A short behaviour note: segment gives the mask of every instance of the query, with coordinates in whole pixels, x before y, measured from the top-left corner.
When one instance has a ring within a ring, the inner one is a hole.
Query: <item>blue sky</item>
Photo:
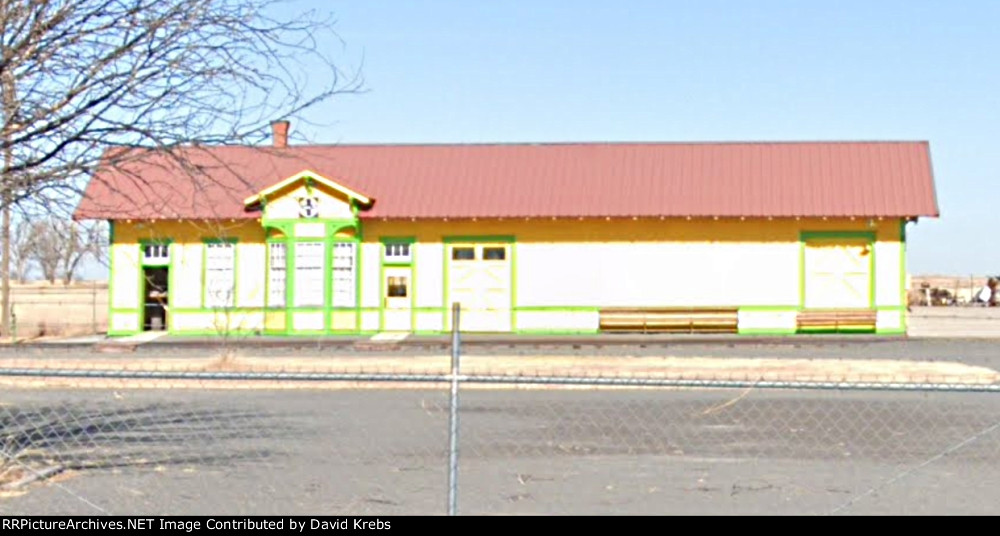
[[[292,125],[311,141],[328,143],[401,142],[829,140],[930,140],[942,219],[922,221],[910,230],[910,268],[913,273],[1000,273],[1000,248],[989,244],[1000,223],[990,191],[1000,172],[1000,31],[1000,2],[759,0],[624,1],[510,0],[505,2],[458,0],[294,0],[295,7],[334,13],[342,42],[324,40],[345,67],[362,65],[368,92],[333,99],[308,114],[318,123]]]

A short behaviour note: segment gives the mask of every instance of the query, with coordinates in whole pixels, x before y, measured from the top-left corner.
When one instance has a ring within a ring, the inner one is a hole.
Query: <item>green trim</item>
[[[895,336],[905,336],[907,333],[905,328],[888,328],[880,330],[876,330],[876,334],[880,335]]]
[[[851,239],[865,239],[873,243],[876,239],[876,232],[872,231],[800,231],[800,241],[813,240],[828,240]]]
[[[799,276],[799,293],[800,309],[806,309],[805,304],[806,277],[805,254],[807,242],[832,241],[848,239],[853,240],[865,240],[869,247],[869,286],[868,309],[875,309],[876,288],[875,261],[876,251],[875,244],[877,239],[875,231],[800,231],[799,241],[800,251]]]
[[[743,328],[738,330],[738,335],[761,336],[783,336],[796,335],[797,332],[795,328]]]

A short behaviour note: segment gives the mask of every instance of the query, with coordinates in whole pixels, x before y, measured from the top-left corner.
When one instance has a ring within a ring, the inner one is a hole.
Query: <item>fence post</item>
[[[459,402],[458,394],[460,366],[460,304],[456,301],[452,306],[452,327],[451,380],[449,426],[449,483],[447,512],[450,517],[456,515],[457,507],[458,448],[459,420],[458,408]]]

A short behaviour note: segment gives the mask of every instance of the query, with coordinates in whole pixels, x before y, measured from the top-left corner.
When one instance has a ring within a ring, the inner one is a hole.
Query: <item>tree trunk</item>
[[[13,337],[12,329],[10,276],[11,262],[11,189],[13,185],[13,178],[9,171],[13,164],[13,148],[9,145],[10,129],[14,121],[14,114],[16,107],[16,98],[13,93],[14,89],[13,71],[5,70],[0,78],[0,93],[2,100],[3,133],[0,137],[4,142],[5,148],[3,152],[3,164],[0,170],[0,187],[2,191],[0,198],[2,205],[2,221],[0,221],[0,266],[0,320],[0,336]]]

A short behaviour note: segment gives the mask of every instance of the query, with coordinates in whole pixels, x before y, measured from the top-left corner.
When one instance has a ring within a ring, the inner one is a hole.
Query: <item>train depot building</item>
[[[273,147],[186,148],[169,155],[150,151],[95,172],[74,217],[104,220],[111,223],[109,334],[119,336],[160,329],[173,334],[372,334],[382,332],[440,333],[451,330],[451,303],[461,304],[461,329],[470,332],[560,334],[629,331],[724,332],[773,335],[812,332],[906,333],[906,237],[919,217],[938,216],[928,143],[922,142],[698,143],[622,143],[288,146],[287,123],[278,122]]]

